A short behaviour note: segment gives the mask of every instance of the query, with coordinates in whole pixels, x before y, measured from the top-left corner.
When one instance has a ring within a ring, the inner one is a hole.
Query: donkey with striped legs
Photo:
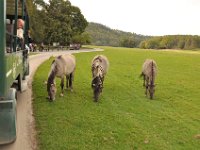
[[[147,94],[149,91],[150,99],[154,99],[153,98],[155,91],[155,80],[157,73],[157,66],[155,61],[151,59],[146,59],[144,63],[143,63],[141,76],[143,76],[144,82],[143,81],[143,85],[146,89],[145,94],[147,97]]]
[[[102,93],[103,88],[103,84],[105,76],[107,73],[109,65],[109,61],[108,60],[105,56],[102,55],[98,55],[94,57],[92,61],[91,72],[92,70],[92,78],[93,76],[92,82],[92,86],[94,97],[94,101],[97,102],[99,97],[100,93]]]
[[[60,84],[61,88],[61,92],[60,96],[63,96],[64,81],[65,79],[63,78],[66,78],[66,88],[70,87],[71,91],[73,90],[73,81],[76,64],[75,58],[74,56],[70,54],[65,54],[67,55],[63,55],[59,56],[53,60],[51,67],[51,69],[48,76],[47,87],[48,97],[50,101],[56,100],[55,99],[56,91],[57,91],[55,83],[55,77],[61,78],[61,82]]]

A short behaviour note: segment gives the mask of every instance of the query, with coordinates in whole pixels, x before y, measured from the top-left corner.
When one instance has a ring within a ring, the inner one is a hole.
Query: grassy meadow
[[[55,102],[49,102],[46,98],[47,94],[46,87],[43,83],[47,78],[52,58],[40,66],[35,75],[33,83],[33,101],[34,115],[36,122],[37,137],[39,149],[44,150],[134,150],[195,150],[200,149],[200,140],[197,136],[200,132],[200,53],[191,51],[181,52],[120,48],[102,47],[105,51],[101,52],[81,53],[75,54],[77,63],[74,82],[74,92],[66,91],[64,97],[59,97],[60,89],[60,80],[56,79],[58,91]],[[91,61],[96,54],[103,54],[107,56],[110,62],[110,66],[109,71],[105,79],[103,92],[98,103],[93,102],[93,95],[91,87]],[[158,68],[158,75],[156,79],[156,90],[154,100],[150,100],[144,95],[143,80],[139,77],[142,65],[146,58],[152,58],[157,62]]]

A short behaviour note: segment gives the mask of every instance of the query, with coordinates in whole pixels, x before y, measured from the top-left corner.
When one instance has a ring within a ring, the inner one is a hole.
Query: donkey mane
[[[54,84],[54,80],[56,75],[55,62],[55,60],[53,60],[51,66],[51,70],[48,76],[47,87],[48,92],[50,89],[51,84]]]
[[[99,56],[97,57],[92,61],[100,60],[98,61],[102,62],[102,60],[101,56]]]

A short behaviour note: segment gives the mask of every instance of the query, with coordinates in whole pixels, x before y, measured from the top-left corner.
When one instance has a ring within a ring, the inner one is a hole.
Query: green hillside
[[[90,22],[92,23],[89,23],[86,29],[86,32],[90,35],[91,39],[91,43],[92,45],[115,46],[133,47],[138,47],[141,41],[145,40],[150,38],[150,36],[146,36],[133,33],[129,32],[119,31],[121,30],[112,29],[104,25],[96,23]]]

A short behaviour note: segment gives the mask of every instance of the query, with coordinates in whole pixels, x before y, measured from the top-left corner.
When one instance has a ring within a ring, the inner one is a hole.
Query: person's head
[[[18,19],[17,22],[17,28],[20,29],[20,28],[23,29],[24,25],[24,21],[22,19]]]

